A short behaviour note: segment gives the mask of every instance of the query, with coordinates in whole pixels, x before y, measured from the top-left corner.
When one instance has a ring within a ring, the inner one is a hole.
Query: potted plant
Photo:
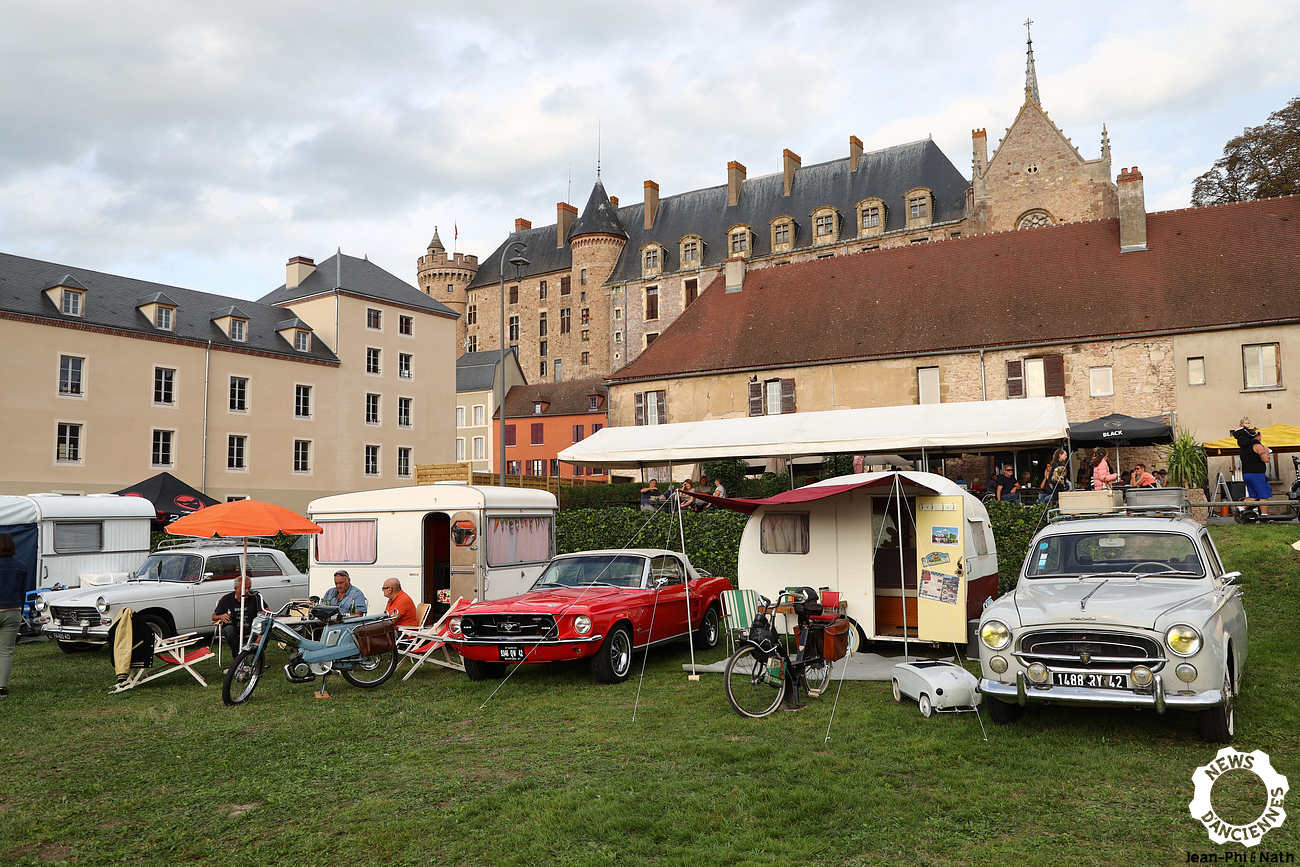
[[[1172,445],[1165,447],[1164,459],[1170,485],[1186,488],[1190,491],[1203,489],[1208,480],[1207,460],[1205,452],[1201,445],[1187,429],[1179,427]]]

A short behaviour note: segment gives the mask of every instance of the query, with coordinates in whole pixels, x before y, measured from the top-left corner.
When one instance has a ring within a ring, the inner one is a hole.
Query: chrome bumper
[[[1162,677],[1156,676],[1152,693],[1139,693],[1128,690],[1113,690],[1059,686],[1041,686],[1027,684],[1022,671],[1017,676],[1017,684],[1009,684],[984,678],[979,680],[979,691],[984,695],[999,699],[1012,700],[1023,706],[1031,702],[1153,708],[1160,714],[1168,708],[1184,710],[1200,710],[1219,706],[1224,703],[1223,691],[1219,689],[1208,690],[1194,695],[1168,694],[1163,691]]]
[[[109,626],[68,626],[49,624],[44,624],[41,628],[41,633],[53,640],[70,641],[93,643],[107,643]]]
[[[600,634],[595,635],[569,638],[535,638],[525,637],[495,638],[480,638],[468,639],[462,636],[452,636],[447,638],[446,642],[451,645],[480,646],[519,645],[540,646],[554,646],[591,643],[603,641],[604,636]]]

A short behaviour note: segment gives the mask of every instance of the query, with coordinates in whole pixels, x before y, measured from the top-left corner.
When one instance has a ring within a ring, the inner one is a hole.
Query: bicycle
[[[810,586],[780,593],[775,605],[764,596],[750,628],[741,633],[742,643],[735,655],[729,660],[724,673],[724,688],[728,703],[742,716],[760,718],[773,713],[788,695],[787,709],[801,709],[800,689],[809,697],[819,697],[829,685],[834,662],[845,657],[850,620],[840,614],[827,622],[817,592]],[[797,617],[796,657],[791,661],[785,644],[774,627],[772,616],[792,613]]]

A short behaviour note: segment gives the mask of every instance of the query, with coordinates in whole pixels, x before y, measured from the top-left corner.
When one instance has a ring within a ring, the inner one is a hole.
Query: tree
[[[1282,109],[1270,115],[1265,124],[1245,129],[1241,135],[1233,138],[1225,145],[1223,155],[1214,164],[1213,168],[1195,180],[1191,200],[1195,207],[1300,193],[1300,97],[1295,97]]]

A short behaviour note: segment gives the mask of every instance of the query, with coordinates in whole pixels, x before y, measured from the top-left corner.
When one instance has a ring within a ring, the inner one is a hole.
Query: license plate
[[[511,645],[503,645],[498,647],[499,653],[499,659],[503,661],[523,661],[525,658],[525,649],[523,646]]]
[[[1076,687],[1110,689],[1128,689],[1127,676],[1120,674],[1107,674],[1064,672],[1053,672],[1053,679],[1054,685]]]

